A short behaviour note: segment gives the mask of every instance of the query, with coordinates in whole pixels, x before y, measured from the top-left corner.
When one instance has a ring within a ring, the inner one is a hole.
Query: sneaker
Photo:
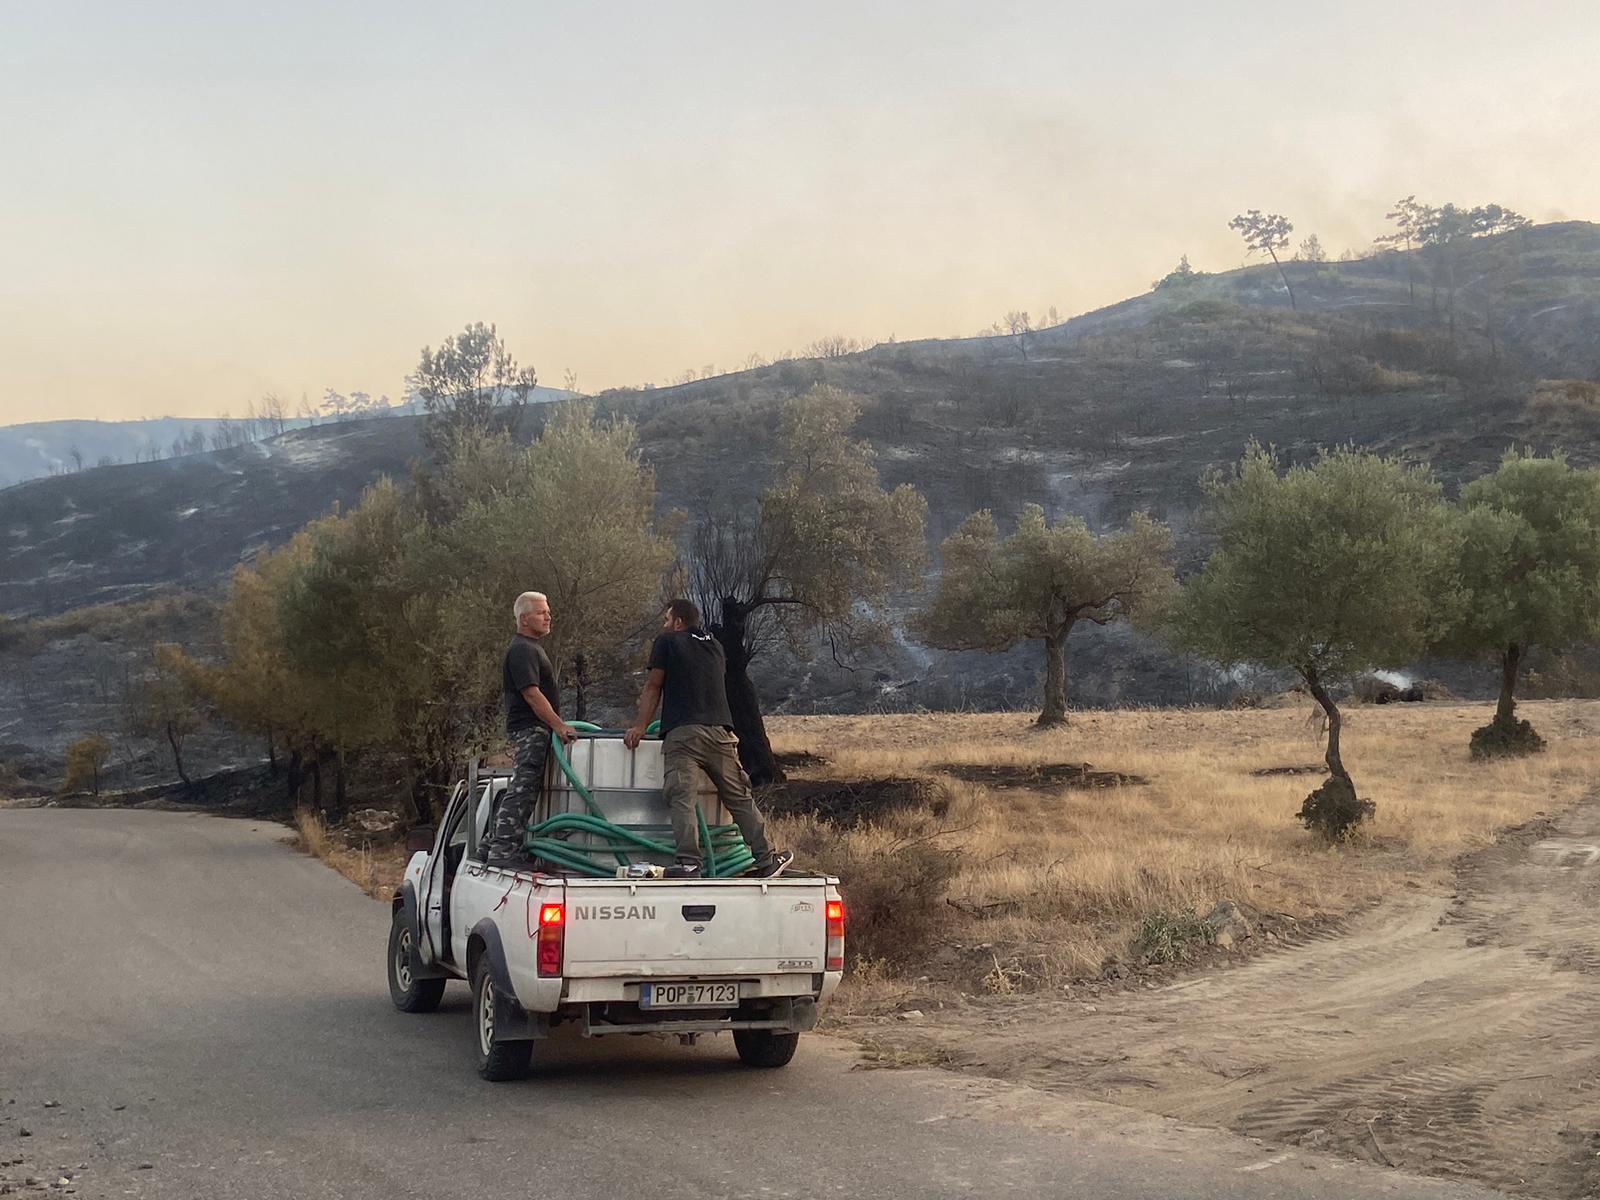
[[[794,852],[787,850],[772,850],[757,864],[755,872],[756,876],[762,878],[774,877],[780,874],[791,865],[794,859]]]
[[[697,861],[680,861],[664,869],[662,878],[671,879],[697,879],[702,877],[702,864]]]

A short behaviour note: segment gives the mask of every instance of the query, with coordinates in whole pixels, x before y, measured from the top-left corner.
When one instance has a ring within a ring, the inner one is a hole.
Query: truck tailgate
[[[568,880],[563,973],[570,977],[614,976],[673,977],[762,974],[823,970],[826,951],[826,880],[820,877],[795,877],[770,880],[741,879],[684,881]]]

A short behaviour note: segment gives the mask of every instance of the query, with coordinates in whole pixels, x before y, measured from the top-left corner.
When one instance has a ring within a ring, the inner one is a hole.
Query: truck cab
[[[672,880],[644,875],[671,860],[668,811],[661,789],[661,745],[651,738],[629,752],[618,731],[588,731],[567,751],[555,745],[534,822],[581,810],[624,832],[624,852],[582,829],[564,835],[559,852],[565,866],[538,858],[524,869],[491,868],[478,853],[511,772],[472,765],[453,791],[429,847],[413,853],[395,895],[387,959],[391,999],[402,1012],[426,1012],[437,1008],[448,980],[461,979],[471,986],[478,1070],[491,1081],[526,1075],[539,1045],[564,1025],[585,1038],[637,1033],[673,1035],[690,1044],[702,1035],[730,1032],[740,1059],[754,1067],[783,1067],[843,975],[844,909],[835,877],[797,873],[766,879],[745,876]],[[713,792],[699,797],[708,828],[727,823]]]

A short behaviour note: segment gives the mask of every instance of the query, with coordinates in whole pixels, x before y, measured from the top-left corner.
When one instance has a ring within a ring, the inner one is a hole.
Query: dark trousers
[[[723,727],[704,725],[679,725],[670,730],[663,739],[664,792],[670,808],[678,860],[698,863],[702,858],[696,815],[695,787],[697,774],[702,771],[714,785],[722,805],[729,811],[758,863],[770,853],[761,814],[751,794],[749,779],[738,760],[738,738]]]
[[[541,791],[549,749],[550,732],[542,726],[535,729],[510,733],[514,756],[513,774],[496,808],[491,833],[485,844],[485,858],[490,860],[525,857],[524,844],[528,822]]]

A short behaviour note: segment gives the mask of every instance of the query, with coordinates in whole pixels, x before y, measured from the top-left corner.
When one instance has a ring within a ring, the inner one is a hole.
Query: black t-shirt
[[[554,711],[559,715],[560,705],[559,686],[550,660],[539,641],[519,633],[513,636],[505,656],[503,671],[503,684],[506,712],[506,723],[508,734],[538,728],[542,724],[521,694],[524,688],[536,685]]]
[[[660,634],[655,640],[650,655],[649,668],[666,670],[659,730],[664,735],[678,725],[695,724],[728,727],[732,725],[725,689],[725,655],[720,643],[701,628]]]

